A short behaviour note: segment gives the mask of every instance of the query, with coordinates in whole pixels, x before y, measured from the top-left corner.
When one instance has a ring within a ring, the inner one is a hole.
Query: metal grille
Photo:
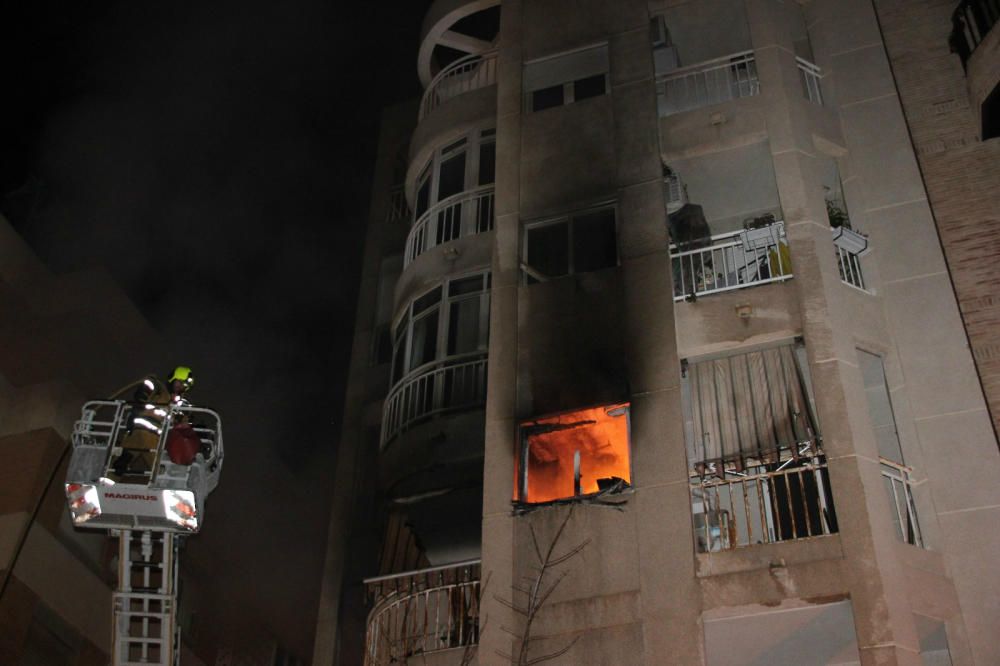
[[[744,51],[676,70],[657,80],[659,116],[667,116],[731,100],[759,94],[759,81],[753,51]]]

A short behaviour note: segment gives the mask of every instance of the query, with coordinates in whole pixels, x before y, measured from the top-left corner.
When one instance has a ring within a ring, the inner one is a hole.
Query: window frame
[[[520,260],[522,277],[522,284],[527,285],[548,281],[579,274],[594,272],[620,267],[621,263],[619,215],[617,202],[607,202],[572,211],[558,216],[527,222],[522,225],[521,256]],[[574,261],[574,220],[604,211],[611,211],[614,221],[615,243],[615,261],[613,265],[591,271],[576,272]],[[567,223],[567,273],[563,275],[551,276],[545,276],[546,280],[541,280],[531,275],[526,269],[532,268],[528,262],[529,242],[529,236],[531,231],[549,226],[554,226],[563,223]]]
[[[413,213],[410,222],[411,228],[441,201],[439,197],[442,165],[445,161],[461,153],[465,153],[465,163],[463,173],[463,185],[461,189],[447,198],[458,197],[468,192],[495,186],[495,161],[494,165],[494,182],[479,185],[480,161],[482,154],[482,145],[493,144],[495,158],[496,130],[491,126],[482,126],[473,129],[434,148],[433,152],[419,172],[415,181]],[[418,214],[417,202],[421,188],[425,183],[429,183],[427,207]]]
[[[547,62],[556,62],[560,60],[569,60],[575,57],[580,57],[588,51],[603,49],[604,53],[603,67],[602,71],[586,73],[581,76],[573,75],[572,79],[530,87],[526,86],[522,89],[523,109],[525,113],[531,114],[576,103],[575,86],[577,82],[599,76],[603,76],[604,88],[602,94],[584,97],[580,101],[610,94],[610,46],[608,42],[601,42],[535,59],[524,63],[525,70],[540,66]],[[534,109],[535,92],[552,89],[562,86],[562,103],[550,105],[537,110]]]
[[[422,291],[409,300],[404,308],[393,320],[391,330],[393,338],[390,365],[390,380],[393,387],[412,377],[420,375],[429,367],[453,358],[470,357],[488,352],[489,339],[489,316],[492,278],[490,270],[478,270],[450,277]],[[450,321],[451,305],[457,302],[479,298],[478,339],[477,351],[448,354],[447,350]],[[413,338],[414,324],[431,316],[437,316],[437,329],[435,337],[434,357],[417,366],[409,367],[413,357]],[[478,291],[453,296],[448,293],[452,284],[472,277],[479,277],[481,281]],[[438,301],[424,310],[414,314],[414,306],[420,299],[440,289],[441,295]],[[400,370],[397,378],[397,357],[402,352]]]

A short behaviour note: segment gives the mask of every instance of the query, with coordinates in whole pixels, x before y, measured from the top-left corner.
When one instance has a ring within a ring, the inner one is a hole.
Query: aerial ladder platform
[[[206,498],[218,485],[224,454],[221,421],[217,412],[182,402],[156,404],[124,400],[99,400],[86,402],[72,432],[72,451],[65,486],[71,519],[77,527],[106,530],[118,540],[118,585],[113,597],[112,666],[154,665],[180,666],[180,629],[177,621],[178,553],[182,538],[198,532],[203,524]]]

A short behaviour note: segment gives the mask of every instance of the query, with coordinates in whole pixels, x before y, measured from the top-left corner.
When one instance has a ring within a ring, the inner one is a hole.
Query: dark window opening
[[[532,92],[532,111],[536,112],[546,109],[563,105],[564,101],[564,97],[563,84],[546,87]]]
[[[463,152],[442,162],[440,168],[439,188],[437,200],[441,201],[449,197],[464,191],[464,184],[466,156]]]
[[[577,80],[573,83],[574,93],[574,101],[580,101],[588,98],[600,96],[606,94],[606,78],[604,74],[600,74]]]
[[[614,210],[606,209],[574,218],[572,231],[573,235],[573,273],[594,271],[615,266],[617,262],[617,242]]]
[[[481,144],[480,149],[479,162],[478,185],[486,185],[494,183],[495,175],[496,143],[492,142]]]
[[[1000,84],[998,84],[987,97],[983,102],[981,106],[982,122],[982,141],[1000,137]]]
[[[527,255],[526,259],[529,266],[546,278],[560,277],[569,274],[569,257],[568,250],[569,228],[568,222],[562,222],[529,229],[527,233]],[[529,275],[529,284],[539,281]]]

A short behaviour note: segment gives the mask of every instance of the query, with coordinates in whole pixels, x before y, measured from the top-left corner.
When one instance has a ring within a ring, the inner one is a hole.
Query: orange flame
[[[598,479],[617,477],[631,483],[628,424],[626,415],[628,407],[627,403],[580,410],[522,422],[521,427],[527,429],[524,445],[527,449],[527,495],[519,497],[520,485],[515,489],[515,498],[525,502],[538,503],[576,496],[575,456],[580,453],[579,494],[595,493],[599,490]],[[546,426],[567,426],[566,428],[549,430]]]

